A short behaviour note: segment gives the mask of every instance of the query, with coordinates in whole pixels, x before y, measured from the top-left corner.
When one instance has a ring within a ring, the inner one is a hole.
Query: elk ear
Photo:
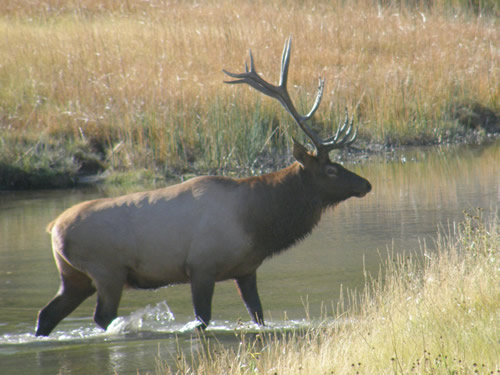
[[[299,143],[294,139],[293,140],[293,155],[296,160],[303,166],[306,167],[312,163],[315,157],[311,155],[306,148],[306,147]]]

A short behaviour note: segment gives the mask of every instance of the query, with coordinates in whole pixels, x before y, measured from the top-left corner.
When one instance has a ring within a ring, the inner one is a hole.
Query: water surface
[[[405,150],[388,160],[385,156],[371,158],[365,163],[346,166],[370,180],[374,191],[362,199],[353,198],[326,213],[312,235],[293,248],[265,262],[258,271],[259,289],[269,330],[290,328],[310,324],[307,319],[318,319],[327,314],[332,315],[342,289],[361,289],[364,283],[364,271],[376,274],[389,248],[395,252],[419,250],[424,242],[431,248],[439,226],[444,227],[463,218],[463,210],[472,210],[476,207],[497,210],[500,199],[500,145],[497,141],[495,145]],[[45,232],[46,225],[65,209],[78,202],[118,193],[89,189],[85,190],[0,193],[0,374],[56,374],[109,373],[130,374],[155,370],[157,356],[168,361],[180,346],[188,351],[200,344],[198,339],[192,336],[189,324],[193,319],[190,291],[186,284],[153,291],[125,291],[119,311],[120,316],[106,332],[96,328],[92,320],[95,298],[91,297],[57,327],[48,339],[33,336],[37,311],[52,298],[59,286],[58,274],[52,258],[49,235]],[[209,331],[222,341],[235,342],[234,329],[255,331],[232,281],[217,283],[213,305],[213,322]]]

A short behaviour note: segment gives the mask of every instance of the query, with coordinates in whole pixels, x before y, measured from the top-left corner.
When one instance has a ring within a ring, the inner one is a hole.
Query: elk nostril
[[[366,181],[366,191],[369,192],[372,190],[372,184],[371,186],[370,182]]]
[[[358,186],[358,191],[354,195],[358,197],[363,197],[371,191],[372,187],[368,180],[362,179]]]

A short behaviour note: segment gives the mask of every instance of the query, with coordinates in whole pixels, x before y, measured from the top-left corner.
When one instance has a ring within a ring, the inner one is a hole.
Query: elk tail
[[[49,233],[51,233],[53,228],[55,224],[55,221],[57,220],[55,220],[51,221],[47,226],[46,229],[47,233],[51,234]]]

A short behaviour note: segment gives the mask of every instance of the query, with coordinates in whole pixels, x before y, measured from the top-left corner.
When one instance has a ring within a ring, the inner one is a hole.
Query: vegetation
[[[466,214],[465,221],[450,228],[448,234],[438,236],[436,253],[423,247],[421,256],[391,256],[380,275],[373,279],[368,276],[365,290],[360,294],[353,293],[349,301],[339,304],[336,319],[299,332],[250,335],[241,333],[241,345],[236,348],[227,348],[206,338],[204,349],[194,351],[194,360],[190,360],[182,353],[178,353],[172,366],[160,361],[157,373],[208,374],[473,374],[498,374],[500,370],[500,314],[500,244],[499,219],[484,220],[480,209],[477,215]]]
[[[469,128],[480,129],[479,134],[498,131],[500,107],[499,6],[497,0],[362,0],[254,2],[245,0],[204,2],[151,0],[147,1],[57,0],[33,1],[5,0],[0,5],[0,161],[0,189],[72,184],[78,175],[85,174],[126,172],[130,175],[160,178],[201,171],[205,173],[259,172],[271,165],[275,168],[287,160],[291,135],[302,137],[291,120],[277,104],[246,88],[224,86],[221,68],[241,72],[249,48],[253,49],[258,70],[269,79],[277,79],[282,44],[288,35],[294,35],[290,78],[292,94],[304,112],[313,104],[318,74],[326,79],[326,93],[313,125],[324,134],[331,133],[347,108],[354,114],[360,129],[360,147],[370,144],[392,145],[431,144],[462,140]]]

